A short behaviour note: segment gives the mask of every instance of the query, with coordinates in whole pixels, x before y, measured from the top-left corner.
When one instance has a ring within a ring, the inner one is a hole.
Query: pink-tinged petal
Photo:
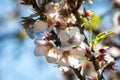
[[[58,51],[62,53],[62,52],[69,51],[74,48],[71,47],[73,46],[67,46],[69,47],[64,47],[59,49]]]
[[[47,54],[48,49],[46,48],[48,47],[43,46],[48,42],[41,40],[35,40],[36,47],[35,47],[34,51],[34,55],[37,56],[45,56],[43,55]]]
[[[46,16],[49,18],[56,18],[54,17],[58,16],[58,12],[57,12],[59,9],[59,4],[58,3],[54,3],[52,2],[48,4],[45,6],[46,14]]]
[[[35,44],[39,46],[39,45],[43,45],[47,44],[48,41],[36,39],[35,42]]]
[[[103,63],[104,59],[104,56],[106,55],[101,55],[97,56],[98,61],[102,61]]]
[[[79,61],[80,57],[84,57],[79,55],[82,54],[80,55],[84,55],[81,53],[81,51],[73,49],[73,48],[69,46],[70,47],[65,47],[58,50],[57,50],[59,57],[58,56],[58,61],[57,61],[59,66],[64,66],[68,67],[71,66],[75,68],[76,68],[80,67],[80,62]],[[77,49],[77,48],[76,47],[76,49]]]
[[[65,30],[58,30],[58,37],[59,37],[61,42],[63,43],[69,40],[70,36],[69,35]]]
[[[119,11],[115,13],[113,19],[113,24],[116,26],[120,26],[119,20],[120,16],[120,12]],[[120,1],[119,2],[120,4]]]
[[[34,51],[35,56],[46,56],[48,52],[50,49],[55,47],[55,46],[51,41],[39,40],[35,40],[36,47]]]
[[[50,63],[55,63],[57,61],[58,57],[57,52],[56,53],[55,49],[50,49],[46,55],[46,60]]]
[[[50,48],[55,47],[55,44],[53,42],[53,41],[42,40],[36,39],[35,42],[35,44],[39,46],[39,45],[46,46],[46,48],[48,47],[52,47]]]
[[[51,63],[55,63],[57,60],[57,58],[49,56],[46,56],[46,58],[47,62]]]
[[[71,49],[70,52],[72,55],[73,56],[77,58],[78,59],[82,57],[85,57],[85,50],[81,48],[77,48],[75,49]]]
[[[39,46],[36,46],[34,50],[34,54],[37,58],[39,56],[43,56],[48,52],[46,51],[45,51],[43,47]]]
[[[114,62],[114,58],[109,55],[111,54],[106,54],[104,57],[105,61],[107,61],[107,63]]]
[[[89,49],[88,45],[86,43],[82,42],[81,41],[80,48],[84,49],[88,48],[86,49]]]
[[[76,68],[80,67],[80,63],[79,59],[78,59],[75,57],[69,56],[68,59],[70,66]]]
[[[108,52],[106,49],[99,49],[99,52],[102,54],[104,54]]]
[[[34,28],[33,26],[34,31],[41,32],[47,29],[48,28],[48,24],[46,22],[42,21],[38,21],[34,23]]]
[[[111,47],[110,50],[110,55],[115,58],[116,58],[120,57],[120,49],[119,49],[116,47]]]
[[[82,42],[84,39],[85,38],[84,35],[81,35],[79,29],[77,27],[73,27],[70,31],[69,33],[70,37],[74,37],[73,36],[75,37],[75,42]]]
[[[59,60],[57,61],[58,67],[69,67],[66,63],[64,59]]]
[[[73,36],[77,33],[75,32],[79,32],[79,29],[77,27],[73,27],[69,32],[70,36]]]

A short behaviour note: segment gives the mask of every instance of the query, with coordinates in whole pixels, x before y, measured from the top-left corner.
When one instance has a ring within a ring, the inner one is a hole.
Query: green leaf
[[[97,44],[102,40],[112,34],[113,34],[113,31],[111,30],[107,30],[109,31],[103,32],[97,35],[95,40],[94,43],[95,44]]]
[[[89,21],[85,18],[83,18],[81,19],[82,23],[85,23],[85,28],[88,29],[97,30],[98,28],[98,26],[101,21],[101,20],[100,16],[98,16],[95,14],[91,15],[91,17],[92,21]]]

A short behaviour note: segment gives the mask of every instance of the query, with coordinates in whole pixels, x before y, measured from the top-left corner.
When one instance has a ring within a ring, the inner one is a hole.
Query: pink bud
[[[100,55],[97,57],[98,61],[104,61],[104,55]]]
[[[90,10],[86,10],[84,7],[84,12],[85,16],[89,16],[93,14],[94,13]]]
[[[53,37],[49,34],[46,35],[41,39],[46,40],[51,40],[52,38]]]
[[[99,51],[102,55],[103,54],[107,53],[107,50],[105,49],[99,49]]]
[[[56,23],[55,27],[57,28],[61,28],[59,27],[64,25],[63,24],[62,21],[58,20]]]

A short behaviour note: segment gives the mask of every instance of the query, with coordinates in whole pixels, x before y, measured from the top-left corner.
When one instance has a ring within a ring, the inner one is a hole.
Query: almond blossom
[[[69,47],[65,47],[57,50],[58,52],[59,57],[57,62],[59,67],[63,66],[70,67],[70,66],[76,68],[80,67],[80,58],[83,57],[84,57],[84,51],[82,49]]]
[[[84,0],[46,0],[27,0],[23,0],[24,4],[29,5],[27,4],[32,5],[33,9],[36,13],[31,15],[23,20],[24,22],[24,27],[27,33],[31,38],[35,38],[35,44],[36,46],[34,50],[34,55],[38,57],[41,56],[45,57],[48,63],[53,63],[57,65],[57,67],[65,71],[67,71],[71,68],[73,70],[80,80],[103,80],[103,74],[104,70],[110,66],[109,70],[113,68],[111,67],[115,64],[115,60],[114,58],[120,57],[120,52],[119,48],[113,47],[109,47],[99,44],[98,43],[109,35],[112,34],[112,30],[102,33],[98,34],[95,39],[91,38],[90,44],[89,42],[90,38],[89,40],[85,35],[84,30],[85,30],[94,35],[94,32],[88,30],[86,27],[84,28],[85,24],[83,19],[85,18],[89,21],[91,21],[93,17],[93,13],[91,10],[84,8],[84,12],[79,9],[81,7],[82,3]],[[114,17],[114,26],[118,26],[114,28],[117,28],[119,25],[119,20],[118,22],[119,14],[118,12]],[[36,35],[42,38],[38,39],[37,39],[35,34],[39,33]],[[91,0],[86,0],[91,3],[93,1]],[[119,33],[119,29],[115,32]],[[45,34],[40,35],[42,34],[40,33],[45,32]],[[35,17],[40,17],[38,18]]]
[[[104,47],[103,45],[99,45],[99,44],[94,47],[95,53],[93,54],[97,57],[98,61],[102,63],[102,66],[104,64],[108,64],[115,61],[113,57],[112,57],[110,53],[111,53],[110,48],[108,47]]]
[[[36,46],[34,52],[35,56],[45,56],[47,61],[50,63],[57,63],[59,67],[63,66],[64,67],[66,66],[67,67],[71,66],[75,68],[81,67],[80,66],[80,58],[85,57],[85,49],[79,47],[75,47],[75,48],[71,46],[67,47],[63,47],[59,49],[59,48],[56,47],[52,41],[38,40],[35,41]]]
[[[45,56],[47,61],[50,63],[55,63],[57,59],[57,52],[56,52],[54,43],[51,41],[40,40],[36,40],[35,42],[36,46],[34,52],[35,56]]]
[[[80,34],[80,32],[78,28],[76,27],[69,27],[71,28],[67,28],[64,30],[59,29],[58,31],[58,35],[62,43],[61,42],[62,46],[69,46],[76,45],[80,45],[81,43],[84,39],[84,35]]]

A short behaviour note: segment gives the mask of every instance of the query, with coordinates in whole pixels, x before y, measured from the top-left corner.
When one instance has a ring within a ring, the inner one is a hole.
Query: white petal
[[[52,63],[54,63],[58,60],[56,58],[47,56],[46,57],[47,62]]]
[[[64,59],[59,60],[57,61],[58,65],[58,67],[69,67],[66,63]]]
[[[73,68],[77,68],[80,67],[80,63],[78,59],[75,58],[70,56],[68,59],[68,60],[70,64],[70,66],[75,67]]]
[[[120,57],[120,50],[119,49],[115,47],[111,47],[110,50],[110,55],[116,58],[119,57]]]
[[[57,14],[57,9],[56,11],[55,7],[59,7],[59,4],[58,3],[54,3],[52,2],[48,4],[45,6],[46,11],[46,15],[52,18],[54,18]]]
[[[82,42],[81,41],[80,48],[84,49],[88,48],[89,49],[86,43]]]
[[[40,45],[38,44],[43,45],[47,44],[48,41],[42,40],[40,40],[36,39],[35,42],[36,45]]]
[[[120,26],[119,20],[120,16],[120,12],[119,11],[115,13],[113,18],[113,22],[115,26]],[[120,2],[119,1],[119,3],[120,3]]]
[[[104,56],[104,58],[108,63],[113,62],[114,62],[114,58],[112,57],[108,54]]]
[[[72,38],[74,35],[75,39],[75,42],[80,42],[81,43],[84,39],[84,35],[81,35],[79,29],[77,27],[74,27],[70,30],[69,34]]]
[[[50,63],[55,63],[57,60],[57,56],[58,56],[55,50],[53,49],[51,49],[46,55],[46,60]]]
[[[67,67],[61,66],[63,67],[59,67],[60,70],[65,72],[69,71],[69,68]]]
[[[40,40],[35,40],[36,47],[35,47],[34,51],[34,55],[37,56],[45,56],[43,55],[47,54],[48,49],[46,45],[45,47],[44,44],[46,44],[46,41]]]
[[[59,37],[61,42],[63,43],[69,40],[69,34],[64,30],[60,30],[58,31],[58,35]]]
[[[42,47],[36,46],[34,50],[34,54],[37,58],[39,56],[43,56],[47,53]]]
[[[48,24],[43,21],[38,21],[34,23],[34,31],[41,32],[47,29],[48,25]]]
[[[70,36],[73,36],[77,33],[75,32],[79,32],[79,29],[77,27],[73,27],[70,31],[70,33],[69,31]]]
[[[78,58],[85,57],[85,50],[81,48],[78,48],[70,50],[70,52],[72,55],[73,56],[78,59]]]
[[[46,46],[49,47],[47,46],[55,47],[55,43],[54,45],[53,41],[49,41],[36,39],[35,42],[36,45],[41,45]]]
[[[64,47],[59,49],[60,52],[69,51],[72,49],[72,46],[67,46],[69,47]]]
[[[38,40],[35,40],[36,47],[34,51],[35,56],[43,56],[44,55],[45,56],[48,52],[50,49],[50,48],[54,47],[54,44],[50,41],[40,40],[36,39]]]

